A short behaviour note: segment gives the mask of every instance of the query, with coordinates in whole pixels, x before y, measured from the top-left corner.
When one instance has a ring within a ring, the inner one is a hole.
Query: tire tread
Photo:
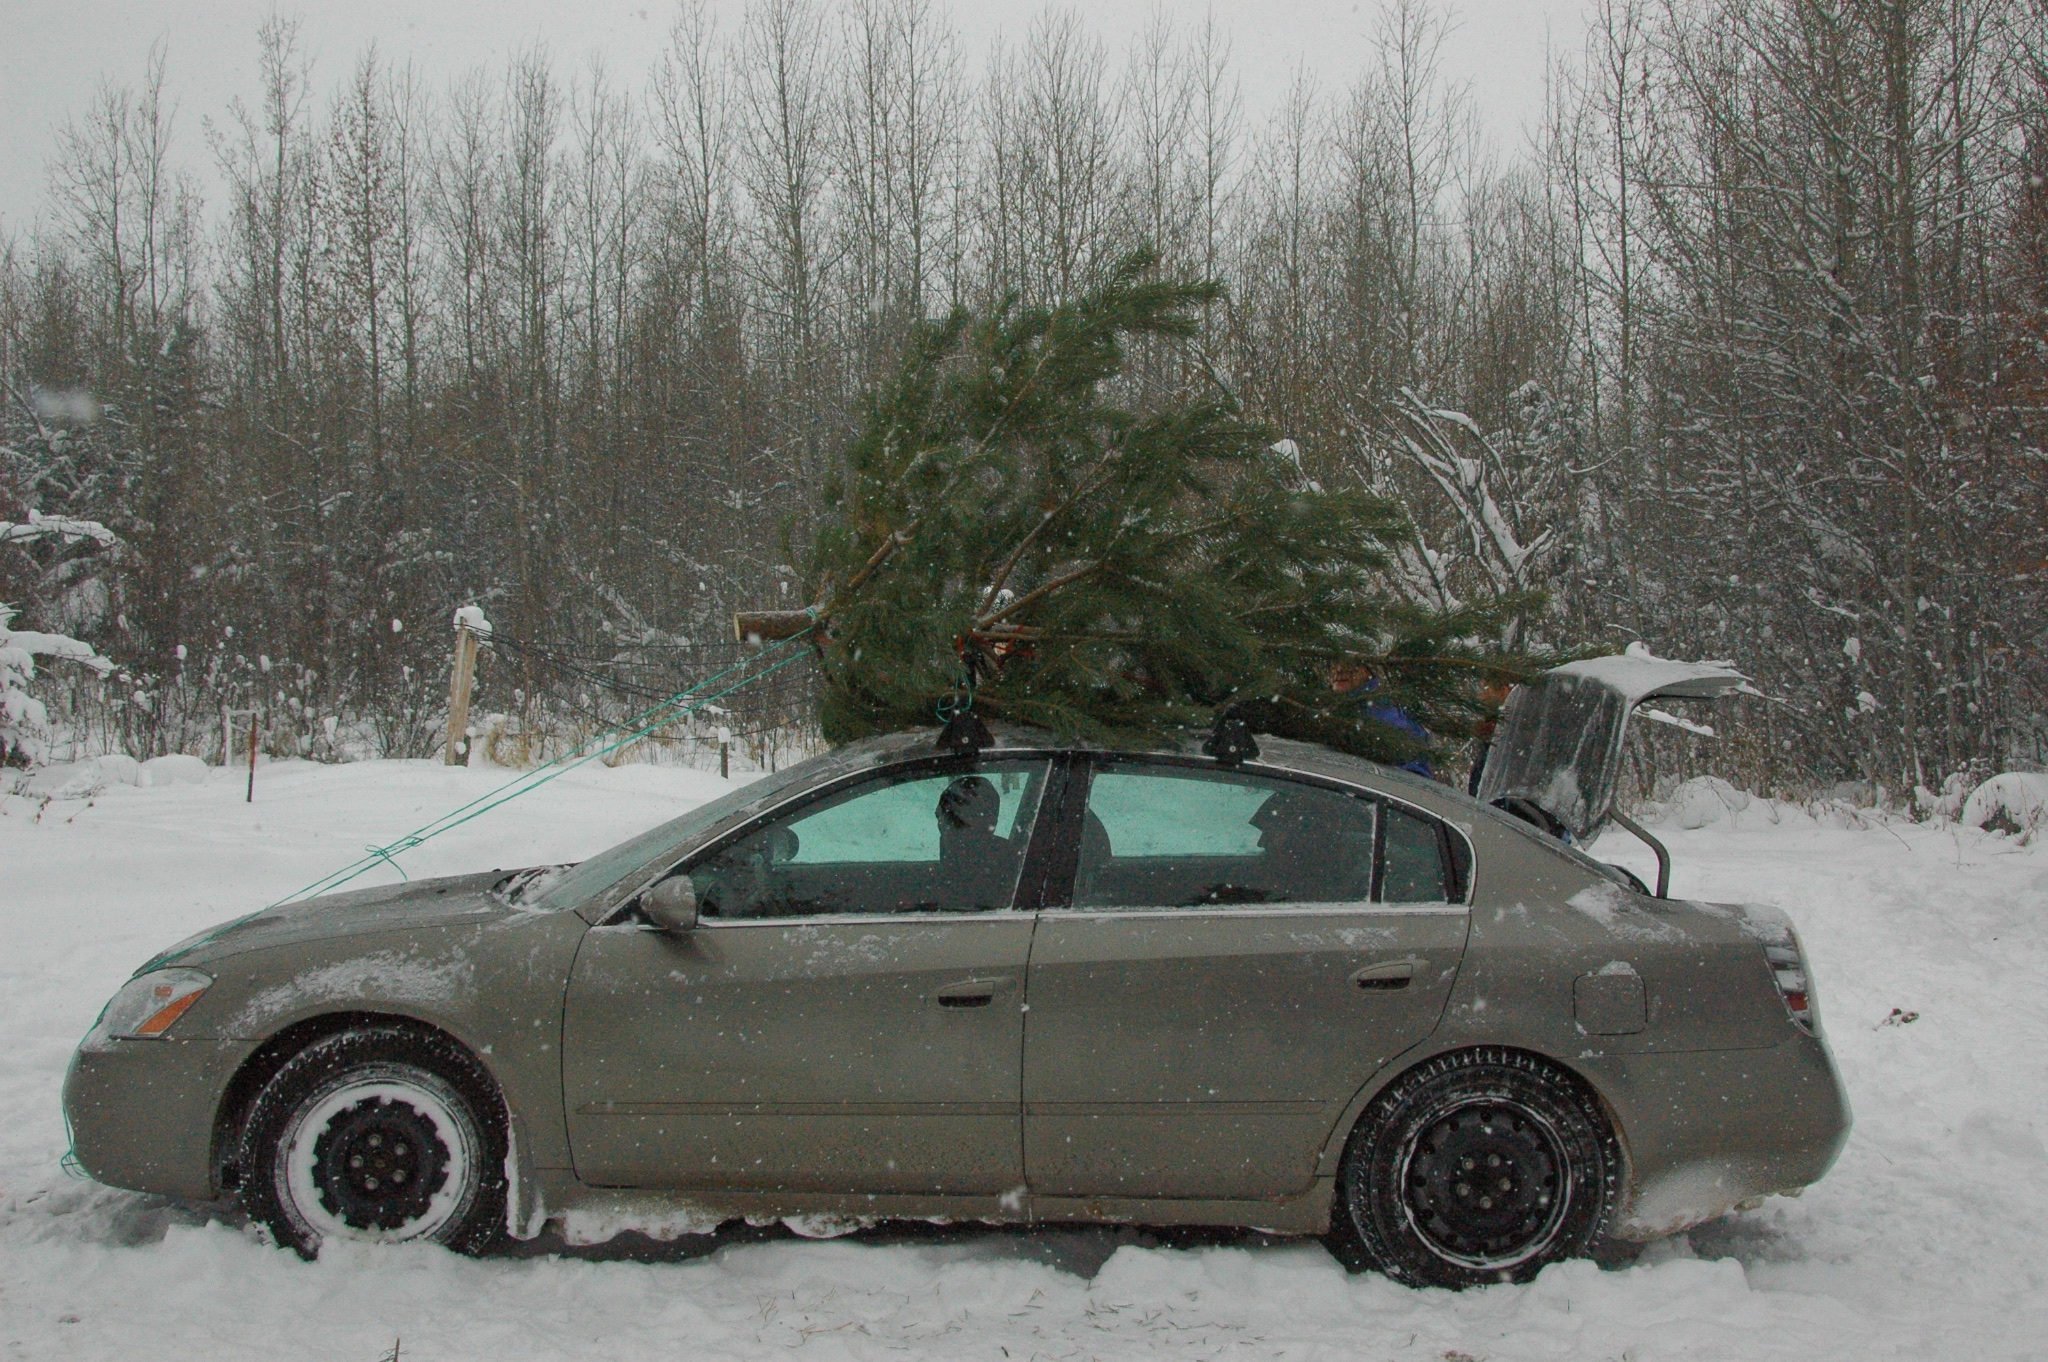
[[[1539,1055],[1504,1047],[1479,1047],[1435,1055],[1397,1077],[1368,1104],[1346,1142],[1326,1245],[1352,1271],[1374,1270],[1407,1285],[1461,1288],[1502,1280],[1527,1281],[1551,1261],[1598,1254],[1621,1186],[1623,1163],[1622,1150],[1597,1096],[1580,1077]],[[1387,1147],[1404,1110],[1432,1091],[1488,1082],[1534,1085],[1577,1127],[1575,1141],[1596,1165],[1595,1169],[1574,1168],[1574,1201],[1591,1191],[1591,1200],[1567,1208],[1567,1225],[1546,1251],[1504,1273],[1488,1273],[1440,1258],[1406,1227],[1382,1223],[1393,1218],[1375,1200],[1376,1187],[1359,1188],[1392,1153]],[[1376,1207],[1376,1213],[1359,1214],[1360,1206]]]
[[[505,1236],[507,1121],[503,1101],[488,1071],[465,1047],[442,1032],[393,1022],[355,1027],[317,1037],[286,1061],[258,1092],[239,1133],[240,1196],[247,1215],[268,1230],[274,1241],[310,1259],[318,1253],[318,1241],[308,1243],[292,1224],[276,1194],[273,1173],[276,1143],[289,1116],[314,1089],[351,1069],[374,1062],[399,1062],[428,1070],[452,1085],[469,1107],[485,1145],[476,1197],[468,1215],[439,1237],[444,1247],[473,1256],[495,1247]]]

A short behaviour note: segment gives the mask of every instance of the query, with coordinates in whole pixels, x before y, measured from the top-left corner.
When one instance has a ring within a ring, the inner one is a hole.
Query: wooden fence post
[[[455,627],[456,635],[451,683],[450,704],[444,762],[451,766],[466,765],[468,754],[467,730],[478,644],[478,638],[466,619],[458,616]]]
[[[223,707],[222,712],[222,732],[223,742],[222,765],[224,771],[234,759],[234,721],[245,717],[249,726],[246,754],[248,767],[246,802],[253,803],[253,788],[259,744],[260,710],[254,708],[243,710]]]

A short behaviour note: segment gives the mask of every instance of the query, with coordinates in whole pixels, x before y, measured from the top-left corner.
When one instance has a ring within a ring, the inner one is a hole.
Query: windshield
[[[537,906],[547,909],[577,905],[652,859],[669,846],[680,846],[730,813],[736,813],[772,791],[772,784],[781,784],[772,776],[767,776],[676,817],[651,827],[639,835],[577,864],[551,885]],[[796,769],[791,767],[783,776],[791,776]]]
[[[1478,798],[1488,804],[1517,797],[1535,804],[1563,824],[1575,840],[1585,841],[1606,821],[1612,807],[1621,759],[1620,743],[1628,707],[1627,699],[1599,678],[1554,671],[1515,689],[1505,710],[1494,746],[1485,763]]]
[[[777,776],[769,776],[721,796],[608,849],[574,866],[554,882],[536,906],[550,910],[572,907],[594,896],[633,870],[653,860],[668,847],[682,845],[693,836],[800,778],[800,768],[791,768]]]

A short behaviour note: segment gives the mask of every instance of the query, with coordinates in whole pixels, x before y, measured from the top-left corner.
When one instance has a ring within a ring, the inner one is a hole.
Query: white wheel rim
[[[481,1152],[473,1124],[453,1090],[431,1074],[398,1066],[379,1066],[373,1070],[356,1070],[317,1092],[295,1112],[280,1139],[275,1171],[280,1203],[299,1228],[317,1240],[331,1238],[390,1243],[435,1238],[465,1213],[474,1197]],[[326,1206],[317,1177],[316,1146],[335,1118],[369,1100],[403,1103],[432,1127],[445,1153],[444,1178],[423,1212],[393,1229],[352,1225]]]

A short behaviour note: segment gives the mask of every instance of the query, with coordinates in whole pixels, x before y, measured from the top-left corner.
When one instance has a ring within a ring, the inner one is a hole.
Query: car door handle
[[[1352,982],[1361,989],[1372,990],[1394,990],[1406,988],[1414,977],[1416,962],[1411,959],[1379,963],[1362,969],[1351,975]]]
[[[947,1008],[976,1008],[988,1006],[999,991],[1012,981],[1007,977],[972,979],[944,986],[936,991],[934,997],[939,1006]]]

